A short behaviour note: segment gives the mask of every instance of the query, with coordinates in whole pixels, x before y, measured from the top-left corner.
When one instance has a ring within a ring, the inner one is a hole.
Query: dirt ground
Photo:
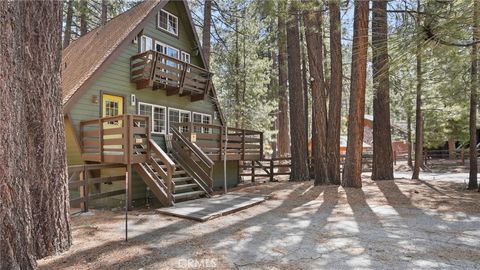
[[[463,176],[458,176],[454,182],[445,175],[448,180],[429,180],[421,181],[402,179],[378,182],[365,179],[363,189],[344,188],[333,186],[313,187],[312,182],[292,183],[288,182],[268,183],[241,188],[236,190],[272,196],[266,202],[239,212],[203,223],[161,215],[147,209],[134,211],[129,214],[129,242],[124,241],[124,212],[97,211],[72,217],[74,244],[68,252],[39,261],[40,269],[332,269],[418,269],[451,268],[480,269],[480,194],[463,190]]]

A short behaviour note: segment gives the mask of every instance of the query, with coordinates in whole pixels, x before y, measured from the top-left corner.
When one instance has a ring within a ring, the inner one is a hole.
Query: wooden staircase
[[[132,167],[141,177],[155,196],[163,206],[170,206],[177,202],[195,199],[206,196],[209,197],[211,193],[211,169],[214,167],[210,167],[210,174],[206,177],[210,179],[200,179],[198,173],[194,172],[197,168],[191,165],[197,162],[188,159],[188,170],[181,164],[186,162],[183,158],[176,159],[174,155],[165,153],[152,139],[148,140],[150,152],[146,162],[131,165]],[[146,151],[142,146],[135,149],[139,152]],[[189,145],[184,145],[184,148],[189,148]],[[142,136],[140,139],[144,139]]]

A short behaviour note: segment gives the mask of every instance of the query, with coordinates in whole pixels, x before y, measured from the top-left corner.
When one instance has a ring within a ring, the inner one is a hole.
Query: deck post
[[[263,158],[263,142],[264,134],[262,131],[260,134],[260,160],[264,159]]]
[[[245,131],[246,130],[242,129],[242,160],[245,160],[245,135],[246,137]]]
[[[98,118],[99,132],[99,140],[100,158],[100,162],[103,163],[104,157],[104,153],[103,136],[103,123],[101,117],[99,120]]]
[[[131,210],[132,204],[132,166],[133,144],[133,120],[132,115],[129,115],[125,116],[125,120],[127,120],[128,129],[127,142],[127,168],[128,180],[127,178],[128,184],[128,199],[127,197],[128,210]]]
[[[274,180],[274,161],[272,157],[270,160],[270,182],[273,182]]]
[[[80,204],[81,209],[83,212],[87,212],[88,211],[87,204],[86,200],[87,200],[86,192],[85,173],[85,168],[84,166],[84,170],[80,171],[79,175],[79,179],[81,182],[80,191],[79,189],[80,197],[81,199],[82,197],[82,201]]]
[[[255,162],[253,159],[251,162],[252,167],[251,172],[251,180],[253,184],[255,181]]]

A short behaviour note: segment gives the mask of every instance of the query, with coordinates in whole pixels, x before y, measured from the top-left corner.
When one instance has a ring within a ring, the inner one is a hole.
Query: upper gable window
[[[158,18],[157,25],[159,28],[175,35],[178,35],[178,17],[164,10],[161,10],[158,15]]]
[[[150,37],[142,35],[140,39],[140,53],[153,49],[153,39]]]

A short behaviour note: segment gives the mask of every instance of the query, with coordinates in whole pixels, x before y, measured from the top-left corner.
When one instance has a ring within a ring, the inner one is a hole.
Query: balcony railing
[[[131,81],[137,84],[137,89],[143,89],[149,87],[153,89],[165,89],[168,95],[190,96],[192,101],[202,100],[206,98],[210,90],[212,73],[205,69],[179,60],[173,57],[154,51],[150,50],[131,57]]]
[[[137,115],[118,115],[120,116],[107,117],[89,120],[80,121],[80,143],[82,158],[85,161],[92,161],[106,163],[113,163],[130,164],[141,163],[146,161],[150,152],[150,144],[149,146],[150,132],[149,117]]]
[[[174,123],[171,128],[179,132],[201,149],[210,159],[215,161],[220,160],[224,160],[225,155],[227,160],[261,160],[263,157],[263,133],[259,131],[233,128],[228,128],[226,135],[224,126],[208,124],[188,122],[189,123]],[[225,154],[225,144],[227,145]]]

